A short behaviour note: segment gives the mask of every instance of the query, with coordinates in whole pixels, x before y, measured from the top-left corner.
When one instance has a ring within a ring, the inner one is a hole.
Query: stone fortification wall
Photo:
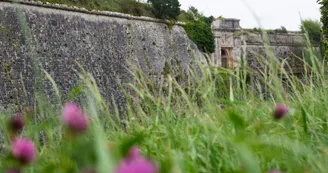
[[[281,61],[279,62],[287,61],[292,70],[293,73],[302,73],[304,69],[304,65],[303,60],[305,53],[307,47],[305,38],[303,34],[299,32],[290,32],[286,33],[269,33],[265,35],[258,33],[250,33],[242,36],[242,40],[246,45],[246,55],[248,63],[251,67],[256,68],[261,68],[260,62],[263,58],[267,58],[266,47],[270,49],[275,57],[276,57]],[[286,64],[286,69],[290,70]]]
[[[301,32],[296,32],[280,33],[274,32],[276,33],[267,33],[267,35],[263,35],[262,33],[253,33],[251,32],[245,35],[244,34],[243,40],[245,40],[247,45],[257,45],[262,44],[265,42],[272,46],[305,46],[306,44],[306,42],[304,36]]]
[[[25,1],[15,4],[9,1],[0,1],[0,106],[4,106],[12,103],[18,97],[19,102],[33,103],[34,80],[32,60],[36,60],[42,67],[46,71],[53,77],[59,88],[65,96],[78,82],[78,76],[74,71],[79,69],[76,62],[80,63],[84,68],[94,76],[104,98],[109,102],[113,99],[120,108],[124,102],[124,97],[119,87],[121,83],[130,80],[126,62],[131,61],[139,65],[148,75],[159,76],[165,74],[165,66],[169,65],[174,70],[181,69],[186,71],[192,60],[201,55],[194,43],[189,40],[183,28],[177,24],[171,28],[163,21],[146,17],[137,17],[116,13],[91,11],[59,5],[44,4]],[[44,82],[48,98],[54,97],[50,83]],[[26,35],[30,35],[30,41]]]

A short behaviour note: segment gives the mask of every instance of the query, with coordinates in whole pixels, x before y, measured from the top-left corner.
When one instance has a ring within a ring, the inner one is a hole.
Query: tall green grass
[[[33,139],[38,145],[38,161],[28,168],[25,172],[78,172],[82,169],[91,165],[97,167],[100,172],[110,172],[118,162],[120,155],[116,152],[125,150],[133,144],[139,145],[143,153],[157,162],[164,172],[246,172],[253,173],[276,169],[291,173],[309,172],[322,173],[328,171],[327,160],[327,149],[328,139],[326,134],[327,126],[327,82],[325,72],[325,65],[315,57],[310,57],[313,66],[306,66],[309,71],[304,77],[302,81],[294,76],[286,74],[288,83],[283,83],[279,74],[286,72],[282,64],[271,56],[266,65],[268,71],[262,76],[256,76],[264,79],[255,81],[252,85],[245,80],[247,73],[253,75],[244,63],[241,68],[233,70],[216,68],[208,64],[197,63],[197,70],[190,70],[183,80],[178,82],[173,76],[168,75],[163,77],[155,83],[136,66],[130,66],[130,71],[134,78],[133,82],[122,85],[122,89],[126,91],[127,106],[125,114],[118,110],[109,112],[106,101],[102,99],[95,81],[89,73],[85,72],[80,74],[83,85],[83,92],[85,96],[82,102],[83,108],[90,116],[92,123],[88,133],[77,139],[67,139],[59,121],[60,108],[51,106],[46,99],[39,100],[35,113],[34,120],[26,126],[23,135]],[[289,106],[289,116],[280,121],[275,121],[271,115],[275,102],[283,102]],[[5,139],[4,148],[5,154],[1,158],[0,170],[3,170],[15,164],[9,155],[10,143],[3,127]],[[6,119],[12,112],[1,112],[2,127],[6,126]],[[258,90],[263,86],[270,96],[266,98]],[[117,146],[111,150],[106,150],[106,145],[113,143]],[[59,92],[56,92],[60,104],[63,104]],[[44,74],[50,79],[50,75]]]

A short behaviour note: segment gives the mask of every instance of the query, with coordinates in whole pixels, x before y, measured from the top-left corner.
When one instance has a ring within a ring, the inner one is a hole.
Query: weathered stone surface
[[[304,35],[298,32],[290,32],[286,33],[269,33],[267,36],[267,41],[264,37],[266,36],[259,33],[247,36],[241,38],[247,43],[246,49],[246,53],[247,61],[250,66],[255,69],[259,69],[264,68],[262,63],[268,59],[268,54],[264,45],[266,45],[267,49],[271,52],[274,57],[278,59],[282,63],[284,63],[284,67],[286,71],[291,73],[298,74],[304,72],[304,56],[307,49],[306,41]],[[254,40],[258,38],[262,37],[262,41],[261,39],[260,42]],[[314,48],[317,49],[317,47]]]
[[[53,77],[59,88],[65,96],[78,82],[78,76],[74,70],[80,70],[76,62],[81,64],[85,70],[92,73],[96,80],[102,95],[109,103],[113,98],[120,108],[124,102],[124,97],[119,87],[121,83],[131,80],[126,68],[128,60],[138,64],[148,75],[163,75],[165,62],[175,69],[181,68],[185,72],[192,60],[201,55],[196,46],[189,40],[182,27],[176,25],[170,30],[166,23],[162,23],[157,20],[146,20],[121,16],[117,17],[105,16],[102,12],[90,14],[73,11],[66,7],[61,9],[57,6],[53,8],[23,4],[14,4],[7,2],[0,2],[0,92],[0,106],[11,104],[18,97],[20,102],[25,100],[28,104],[32,104],[34,77],[32,67],[32,59],[41,64],[43,68]],[[54,96],[49,82],[45,82],[45,87],[49,99]],[[22,32],[25,27],[31,36],[31,45],[28,45],[26,34]],[[32,46],[31,52],[28,46]]]
[[[291,71],[291,70],[295,73],[300,73],[304,66],[302,59],[302,54],[304,50],[304,47],[296,46],[284,46],[280,45],[282,46],[272,46],[268,47],[275,57],[281,62],[286,61],[285,64],[285,68],[287,71]],[[262,69],[263,67],[263,63],[268,59],[268,55],[267,55],[265,46],[256,45],[252,45],[246,47],[247,61],[249,66],[255,69]]]
[[[303,34],[299,32],[289,32],[287,33],[268,33],[267,36],[266,36],[268,40],[267,40],[270,46],[306,46],[306,42]],[[260,33],[250,33],[243,37],[243,40],[245,40],[247,44],[247,45],[262,44],[262,46],[266,39],[264,35]]]

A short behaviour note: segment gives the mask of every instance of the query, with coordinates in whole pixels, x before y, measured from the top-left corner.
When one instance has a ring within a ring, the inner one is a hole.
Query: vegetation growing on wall
[[[264,31],[269,34],[282,33],[288,33],[288,30],[285,28],[287,27],[281,26],[281,28],[273,29],[275,30],[269,29],[256,28],[256,27],[252,29],[243,29],[246,31],[254,33],[262,33]]]
[[[64,4],[70,6],[75,6],[88,9],[89,10],[99,10],[119,12],[133,15],[138,16],[142,16],[155,17],[163,19],[176,20],[180,13],[180,4],[178,0],[150,0],[146,1],[130,0],[34,0],[36,1],[40,1],[44,3],[48,2],[51,3]]]
[[[150,2],[152,6],[154,11],[155,16],[159,18],[164,19],[176,20],[180,13],[180,7],[181,5],[178,0],[148,0],[149,4]]]
[[[280,28],[276,29],[275,30],[276,33],[288,33],[288,29],[287,31],[286,27],[282,26]]]
[[[202,16],[201,15],[198,10],[198,9],[192,6],[191,5],[187,11],[183,10],[181,10],[181,13],[179,17],[179,20],[187,22],[188,21],[190,21],[198,19]]]
[[[178,0],[150,0],[141,2],[137,0],[37,0],[45,3],[47,2],[52,3],[63,4],[71,6],[75,6],[88,9],[89,10],[99,10],[119,12],[133,15],[138,16],[142,16],[155,17],[163,19],[176,20],[180,13],[180,4]]]
[[[190,39],[197,44],[198,48],[202,51],[208,53],[213,53],[215,49],[214,35],[213,34],[211,29],[211,25],[214,20],[215,20],[213,16],[207,17],[201,13],[194,7],[190,6],[192,7],[189,7],[188,11],[182,11],[180,17],[179,15],[179,20],[186,22],[186,26],[184,27]]]
[[[99,10],[111,11],[125,13],[137,16],[144,16],[155,17],[153,13],[153,10],[150,4],[139,2],[135,0],[38,0],[45,3],[47,2],[52,3],[64,4],[73,6],[82,7],[90,10],[94,9]]]
[[[192,6],[191,5],[187,11],[181,10],[181,13],[178,18],[180,22],[181,21],[186,22],[192,21],[199,20],[209,25],[213,24],[211,23],[216,19],[212,16],[208,16],[210,17],[205,16],[205,15],[198,11],[198,9]]]
[[[318,21],[316,20],[306,19],[302,21],[302,24],[300,28],[303,33],[307,33],[309,37],[311,42],[315,43],[319,43],[321,39],[321,23]]]
[[[211,27],[204,22],[199,20],[195,20],[197,21],[191,21],[187,23],[184,27],[190,39],[197,44],[198,48],[202,51],[208,53],[212,53],[215,51],[215,47],[214,36],[212,32]]]
[[[120,8],[120,12],[130,14],[136,16],[143,16],[154,17],[153,9],[152,9],[151,5],[145,3],[141,3],[134,0],[120,0],[119,3]]]

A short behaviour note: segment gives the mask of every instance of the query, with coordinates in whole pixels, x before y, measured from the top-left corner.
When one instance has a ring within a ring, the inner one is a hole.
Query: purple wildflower
[[[126,159],[131,159],[129,160],[133,159],[136,159],[142,157],[140,153],[140,149],[137,147],[135,146],[131,148],[128,153]]]
[[[22,172],[18,169],[10,169],[5,172],[6,173],[18,173]]]
[[[157,167],[154,162],[151,161],[141,156],[139,148],[135,147],[132,147],[128,153],[126,157],[117,168],[115,173],[157,173],[158,171]]]
[[[36,150],[35,146],[33,142],[27,139],[23,138],[15,138],[12,145],[12,153],[15,158],[22,164],[28,164],[32,162],[36,159]]]
[[[287,115],[288,111],[288,109],[286,105],[282,103],[278,103],[276,106],[276,107],[273,113],[273,117],[278,120],[281,119]]]
[[[156,165],[151,161],[145,158],[141,157],[136,159],[130,160],[122,160],[124,161],[120,164],[115,173],[158,173]]]
[[[278,170],[272,170],[267,173],[284,173]]]
[[[64,106],[62,114],[63,122],[70,131],[75,133],[79,133],[83,132],[87,130],[88,122],[86,117],[84,113],[81,108],[79,108],[76,104],[70,103],[69,103]]]
[[[20,132],[23,128],[25,123],[24,120],[23,116],[20,115],[20,114],[16,114],[10,118],[9,123],[10,130],[15,133],[16,133]]]

